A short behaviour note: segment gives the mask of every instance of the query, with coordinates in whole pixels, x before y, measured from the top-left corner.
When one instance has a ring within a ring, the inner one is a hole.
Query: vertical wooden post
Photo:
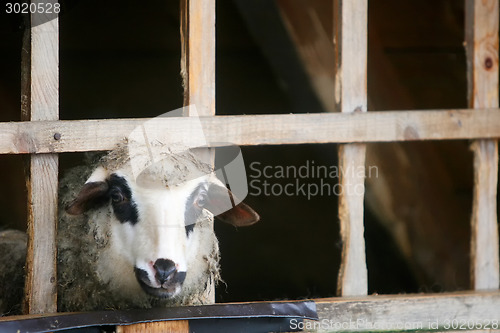
[[[364,200],[365,178],[364,173],[366,148],[365,144],[340,144],[339,149],[340,184],[339,207],[340,231],[343,244],[341,265],[339,273],[338,286],[338,293],[343,296],[362,295],[367,295],[367,274],[364,235],[363,215],[364,211],[363,204]],[[334,22],[335,26],[334,41],[336,53],[336,63],[335,98],[341,112],[367,112],[367,23],[368,7],[367,0],[334,0]]]
[[[57,311],[56,235],[57,223],[58,163],[58,158],[57,154],[30,155],[27,173],[28,203],[28,247],[26,268],[27,272],[25,289],[24,312],[29,313],[49,313]],[[23,43],[22,114],[23,120],[37,121],[44,120],[57,120],[59,116],[59,53],[58,18],[50,19],[44,14],[34,13],[31,17],[31,31],[27,30]],[[57,0],[49,0],[44,2],[55,4]]]
[[[472,287],[477,290],[490,289],[498,289],[500,284],[499,252],[496,199],[498,178],[498,142],[494,140],[475,140],[471,147],[474,153],[474,180],[473,209],[471,223],[471,277]],[[499,108],[498,96],[499,84],[498,80],[499,18],[499,4],[497,0],[466,0],[466,41],[468,88],[468,99],[470,108]]]
[[[181,0],[181,41],[182,45],[181,64],[181,70],[184,82],[184,105],[196,105],[198,113],[202,116],[208,116],[215,115],[215,4],[215,0]]]
[[[181,58],[181,72],[183,77],[184,91],[184,106],[195,105],[199,116],[211,116],[215,115],[215,42],[216,35],[215,28],[215,0],[181,0],[181,43],[182,47]],[[213,165],[215,156],[214,151],[210,149],[197,152],[198,157],[205,162]],[[215,303],[215,285],[212,284],[204,298],[205,303]],[[193,115],[186,114],[188,117]]]
[[[181,59],[181,72],[183,77],[184,93],[184,106],[195,105],[199,116],[211,116],[215,115],[215,17],[215,0],[181,0],[181,42],[182,46]],[[198,152],[198,157],[208,163],[213,164],[214,160],[214,155],[213,151],[207,150]],[[193,115],[186,114],[188,117]]]

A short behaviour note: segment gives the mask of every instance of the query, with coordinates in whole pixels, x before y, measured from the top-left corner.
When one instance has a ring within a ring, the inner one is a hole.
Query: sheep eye
[[[119,203],[124,201],[125,199],[123,193],[118,189],[113,189],[110,194],[111,200],[115,203]]]
[[[202,192],[203,193],[200,193],[196,201],[196,205],[201,208],[203,208],[207,203],[208,198],[206,193]]]

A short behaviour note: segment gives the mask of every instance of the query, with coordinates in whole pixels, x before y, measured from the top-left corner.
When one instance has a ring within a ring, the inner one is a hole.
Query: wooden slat
[[[181,73],[183,74],[184,90],[184,107],[195,106],[197,114],[193,114],[192,109],[188,108],[187,115],[191,117],[214,116],[216,112],[215,107],[215,68],[216,62],[215,45],[216,33],[215,29],[216,11],[216,5],[215,0],[181,0],[181,42],[182,46],[181,65]],[[209,287],[205,288],[206,293],[203,297],[202,302],[207,304],[215,303],[215,281],[208,281]],[[215,152],[210,149],[204,149],[196,152],[198,158],[214,166]]]
[[[55,312],[57,308],[56,240],[58,173],[58,156],[55,154],[31,155],[27,175],[28,199],[28,248],[26,268],[27,272],[26,278],[24,312],[29,313],[38,313]],[[23,118],[33,121],[53,120],[58,119],[59,87],[59,79],[58,68],[59,64],[58,27],[58,18],[50,20],[45,23],[39,24],[47,19],[44,14],[33,14],[31,18],[32,25],[31,32],[31,43],[23,46],[31,47],[31,83],[28,91],[23,91]],[[27,103],[26,97],[31,95],[31,104]],[[27,80],[25,68],[23,80]],[[23,89],[28,89],[28,85],[23,84]],[[22,66],[29,65],[26,60]],[[54,4],[58,1],[46,1]]]
[[[184,105],[195,105],[200,116],[215,115],[215,0],[182,0],[181,5],[181,35],[182,51],[181,72],[183,76],[184,87],[185,91],[184,96]]]
[[[500,329],[500,294],[496,292],[485,292],[481,293],[462,293],[413,295],[367,296],[369,297],[318,299],[316,300],[319,319],[315,328],[307,331],[318,332],[326,332],[353,331],[362,332],[403,331],[402,327],[407,326],[406,331],[420,331],[427,332],[432,330],[468,332],[475,328]],[[314,322],[308,321],[304,325],[314,325]]]
[[[156,332],[167,333],[189,333],[189,322],[186,320],[181,320],[177,321],[171,321],[155,322],[143,323],[125,326],[118,326],[115,333],[152,333]]]
[[[342,113],[367,112],[367,30],[368,8],[367,0],[334,0],[335,41],[336,59],[336,76],[335,99]],[[364,180],[364,172],[344,172],[338,181],[342,190],[339,196],[339,213],[341,238],[343,243],[341,262],[337,287],[339,294],[344,296],[351,295],[366,295],[368,286],[365,250],[363,217],[364,189],[365,178]],[[339,163],[341,170],[365,170],[366,145],[362,144],[350,144],[339,146]]]
[[[340,229],[342,240],[341,264],[339,274],[337,287],[339,295],[345,296],[360,295],[367,295],[367,274],[365,248],[363,219],[364,209],[363,205],[365,188],[364,180],[364,173],[366,146],[365,144],[344,144],[339,146],[339,166],[340,170],[350,170],[349,172],[340,172],[339,183],[342,189],[339,198],[339,211]]]
[[[497,213],[498,153],[498,142],[494,140],[478,140],[472,143],[472,149],[474,153],[474,183],[473,210],[471,222],[471,281],[473,289],[498,289],[500,285],[499,244],[497,220]],[[499,75],[498,64],[499,2],[495,0],[466,0],[466,36],[468,71],[468,88],[469,108],[498,108]]]
[[[497,198],[498,170],[498,145],[496,141],[486,140],[475,140],[471,147],[474,154],[474,183],[473,206],[471,225],[471,279],[472,287],[477,290],[486,289],[499,289],[499,252],[496,202]]]
[[[199,121],[202,126],[206,140],[222,147],[224,142],[240,145],[274,145],[279,144],[371,142],[411,141],[420,140],[447,140],[500,137],[500,110],[481,109],[483,110],[456,110],[400,111],[356,113],[265,115],[239,116],[221,116],[192,119],[180,117],[156,119],[155,126],[148,127],[152,136],[164,142],[183,142],[187,145],[193,144],[204,138],[199,137]],[[102,120],[53,121],[19,122],[0,123],[0,154],[53,153],[110,150],[121,140],[127,137],[136,127],[150,119],[108,119]]]
[[[215,0],[181,0],[181,43],[182,47],[181,58],[181,73],[183,77],[184,93],[184,115],[189,116],[215,116]],[[211,150],[197,151],[198,158],[208,163],[213,164],[215,155]]]

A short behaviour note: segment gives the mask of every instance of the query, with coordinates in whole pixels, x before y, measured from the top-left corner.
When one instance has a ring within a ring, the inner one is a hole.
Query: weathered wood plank
[[[363,0],[348,1],[334,0],[334,24],[336,24],[334,32],[334,43],[337,54],[336,59],[337,60],[335,98],[337,104],[341,104],[340,112],[367,112],[367,32],[368,6],[367,1]]]
[[[339,196],[339,208],[340,230],[343,247],[337,287],[339,294],[344,296],[353,295],[366,295],[368,287],[364,235],[364,209],[365,177],[364,172],[366,153],[366,146],[362,144],[351,144],[339,146],[339,162],[341,170],[357,170],[361,168],[363,172],[343,173],[339,180],[339,184],[342,190]],[[368,4],[366,0],[334,0],[335,29],[334,33],[336,56],[336,76],[335,99],[342,113],[367,112],[367,36]]]
[[[44,313],[57,311],[56,235],[57,217],[58,160],[57,154],[31,155],[27,176],[28,198],[28,244],[24,309],[25,313]],[[47,20],[44,14],[36,13],[31,16],[32,25],[31,32],[31,82],[29,92],[23,92],[23,96],[31,96],[31,102],[28,110],[26,97],[22,102],[24,110],[22,116],[32,121],[54,120],[58,119],[59,93],[59,73],[58,19]],[[50,0],[54,5],[58,1]],[[40,24],[43,20],[48,22]],[[27,90],[27,85],[22,86]]]
[[[215,70],[216,62],[215,45],[216,33],[215,29],[216,11],[216,5],[215,0],[181,0],[181,42],[182,46],[181,59],[181,72],[183,76],[184,88],[184,99],[185,115],[191,117],[214,116],[216,112],[215,107],[216,103],[215,96]],[[213,166],[215,159],[215,152],[210,149],[203,149],[196,152],[198,158]],[[215,303],[215,284],[211,279],[201,302],[208,304]]]
[[[472,143],[471,148],[474,154],[474,182],[473,205],[471,225],[471,279],[472,287],[477,290],[486,289],[498,289],[500,284],[499,269],[499,245],[496,204],[497,200],[498,168],[499,157],[498,154],[498,145],[497,141],[489,140],[477,140]]]
[[[240,145],[273,145],[277,144],[377,142],[428,140],[449,140],[500,137],[500,110],[478,109],[471,110],[388,111],[386,112],[311,114],[265,115],[203,117],[199,119],[179,117],[156,119],[154,125],[149,127],[150,136],[165,142],[183,142],[187,145],[194,145],[202,140],[221,147],[225,142]],[[137,127],[150,119],[108,119],[98,120],[16,122],[0,123],[0,154],[52,153],[109,150],[126,137]],[[204,137],[199,136],[199,123],[203,127]]]
[[[211,116],[215,115],[215,7],[215,0],[183,0],[181,3],[181,43],[182,47],[181,58],[181,73],[183,77],[184,93],[184,115],[189,116]],[[214,153],[208,150],[204,150],[197,152],[199,158],[205,162],[213,164],[215,158]]]
[[[26,277],[24,313],[48,313],[57,311],[57,299],[56,246],[55,240],[56,236],[57,211],[58,169],[58,158],[52,154],[30,156],[30,175],[27,180],[28,190],[28,248],[26,268]]]
[[[338,286],[339,293],[345,296],[356,295],[363,295],[367,293],[367,277],[366,260],[364,238],[363,214],[364,212],[363,205],[365,189],[364,179],[365,171],[365,162],[366,144],[345,144],[339,146],[339,166],[340,170],[352,170],[355,172],[341,172],[339,182],[342,190],[339,196],[339,218],[341,222],[342,250]]]
[[[474,184],[473,209],[471,223],[471,281],[473,289],[498,289],[500,284],[499,245],[497,218],[497,213],[498,153],[498,142],[493,140],[478,140],[472,143],[472,149],[474,153]],[[466,41],[468,77],[468,89],[469,107],[474,108],[498,108],[499,70],[498,63],[499,3],[495,0],[466,0]]]
[[[152,322],[136,324],[125,326],[118,326],[116,329],[116,333],[189,333],[189,321],[185,320],[181,320],[177,321]]]
[[[500,292],[483,292],[481,293],[463,293],[411,295],[371,296],[359,298],[342,298],[320,299],[316,300],[319,321],[315,323],[310,321],[305,322],[306,328],[312,328],[308,331],[329,332],[350,331],[354,332],[395,331],[468,331],[475,329],[500,329]]]
[[[215,115],[215,0],[183,0],[181,4],[181,38],[182,48],[181,71],[183,78],[185,92],[184,93],[184,106],[195,105],[198,113],[201,116]]]

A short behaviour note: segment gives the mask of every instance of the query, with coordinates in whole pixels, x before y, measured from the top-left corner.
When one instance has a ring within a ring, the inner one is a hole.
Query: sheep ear
[[[108,190],[108,186],[107,182],[93,182],[89,183],[86,183],[75,199],[71,202],[70,202],[66,208],[66,212],[71,215],[79,215],[94,207],[98,206],[103,203],[104,197]]]
[[[259,221],[260,217],[251,207],[236,199],[228,188],[212,183],[209,187],[208,192],[207,202],[205,206],[206,209],[214,214],[217,218],[226,223],[236,226],[249,226]]]
[[[107,194],[109,186],[106,180],[107,174],[104,168],[100,167],[95,170],[89,178],[74,200],[67,205],[66,212],[71,215],[79,215],[94,207],[101,205],[105,200],[105,195]]]

